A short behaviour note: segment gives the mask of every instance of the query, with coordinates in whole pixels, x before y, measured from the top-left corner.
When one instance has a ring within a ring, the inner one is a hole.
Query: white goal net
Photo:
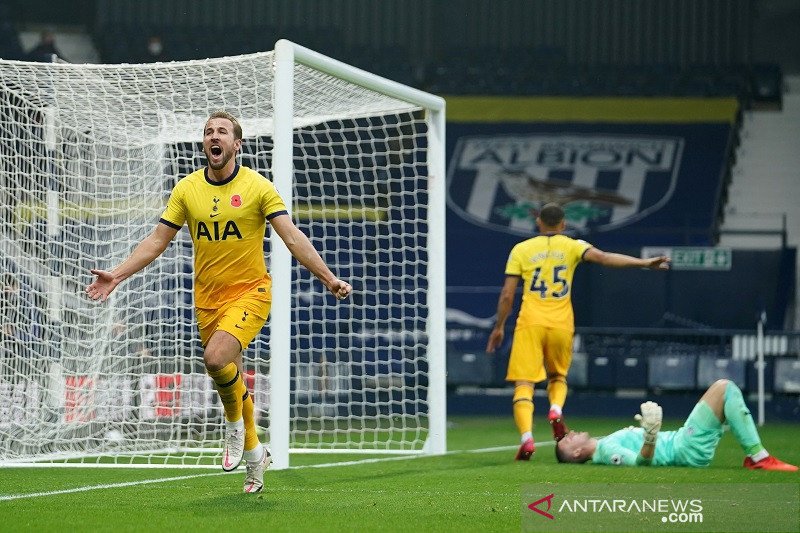
[[[338,302],[305,270],[283,258],[265,236],[265,252],[275,283],[271,322],[245,353],[246,383],[254,397],[258,424],[277,450],[276,466],[288,466],[288,451],[439,453],[444,451],[443,230],[443,109],[435,97],[380,79],[283,41],[292,58],[289,100],[276,100],[276,58],[273,52],[198,61],[143,65],[70,65],[0,61],[0,273],[2,280],[0,347],[0,464],[68,462],[127,465],[214,465],[218,457],[224,416],[210,377],[205,374],[193,310],[191,241],[185,228],[156,262],[121,285],[105,305],[89,301],[82,292],[91,279],[89,268],[112,268],[155,226],[175,181],[206,163],[200,145],[205,118],[219,108],[239,116],[245,134],[240,162],[270,177],[289,204],[292,216],[337,275],[355,287],[350,301]],[[288,124],[273,112],[279,106],[293,111]],[[290,145],[281,146],[281,127]],[[288,165],[276,159],[288,153]]]

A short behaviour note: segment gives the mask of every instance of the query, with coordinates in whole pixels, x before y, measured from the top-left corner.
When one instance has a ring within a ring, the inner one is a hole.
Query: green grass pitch
[[[313,468],[315,464],[363,460],[365,456],[293,455],[291,469],[267,472],[265,493],[258,495],[242,495],[243,468],[231,475],[211,470],[71,468],[0,468],[0,530],[9,531],[377,531],[520,531],[522,526],[522,490],[526,484],[547,482],[564,483],[711,483],[724,484],[785,483],[798,484],[800,477],[796,473],[754,472],[741,468],[742,454],[730,433],[725,435],[712,466],[706,469],[672,468],[633,468],[556,464],[547,424],[539,423],[534,434],[540,447],[530,463],[513,462],[518,437],[510,413],[503,417],[457,417],[449,420],[448,455],[437,457],[391,458],[374,456],[374,462]],[[770,423],[761,432],[763,442],[772,453],[789,463],[800,464],[800,424]],[[601,435],[629,424],[630,420],[568,418],[571,427]],[[681,421],[665,421],[664,429],[676,429]]]

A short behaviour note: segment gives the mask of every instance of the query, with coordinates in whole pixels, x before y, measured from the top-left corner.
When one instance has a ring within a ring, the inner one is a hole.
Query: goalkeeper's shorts
[[[573,332],[569,330],[539,326],[530,326],[514,330],[514,334],[506,379],[508,381],[521,381],[536,382],[543,381],[550,374],[566,376],[571,364],[573,339]]]
[[[211,337],[218,329],[231,334],[239,341],[242,350],[245,350],[262,329],[265,324],[271,308],[271,300],[269,291],[259,291],[257,287],[217,309],[206,309],[196,308],[196,315],[202,346],[206,346]]]
[[[723,432],[721,422],[707,403],[702,400],[697,403],[682,427],[677,432],[673,442],[673,451],[675,459],[674,466],[683,466],[704,467],[709,465],[713,458]]]

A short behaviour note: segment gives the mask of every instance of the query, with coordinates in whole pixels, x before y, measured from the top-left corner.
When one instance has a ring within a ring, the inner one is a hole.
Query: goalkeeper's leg
[[[721,379],[712,384],[701,399],[707,403],[721,422],[725,422],[729,425],[734,436],[746,454],[750,456],[758,454],[764,450],[753,419],[740,390],[734,383],[727,380]]]
[[[721,422],[725,422],[729,425],[734,436],[746,455],[744,466],[751,469],[796,471],[797,467],[783,462],[769,455],[761,442],[756,425],[742,395],[741,391],[736,384],[728,380],[722,379],[712,384],[702,398],[712,409]]]

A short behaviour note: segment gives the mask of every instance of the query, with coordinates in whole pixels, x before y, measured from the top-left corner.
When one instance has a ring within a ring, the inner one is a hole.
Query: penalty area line
[[[193,479],[207,477],[234,474],[235,472],[218,472],[160,478],[126,482],[92,485],[59,490],[47,491],[33,493],[0,495],[0,502],[31,498],[47,497],[98,490],[113,489]],[[393,461],[411,460],[437,457],[425,455],[411,455],[406,456],[371,458],[358,460],[306,465],[290,466],[288,469],[325,468],[360,465]],[[512,450],[519,447],[515,446],[500,446],[477,449],[455,450],[447,451],[444,455],[473,454]],[[553,440],[543,442],[536,442],[537,446],[543,446],[554,445]]]

